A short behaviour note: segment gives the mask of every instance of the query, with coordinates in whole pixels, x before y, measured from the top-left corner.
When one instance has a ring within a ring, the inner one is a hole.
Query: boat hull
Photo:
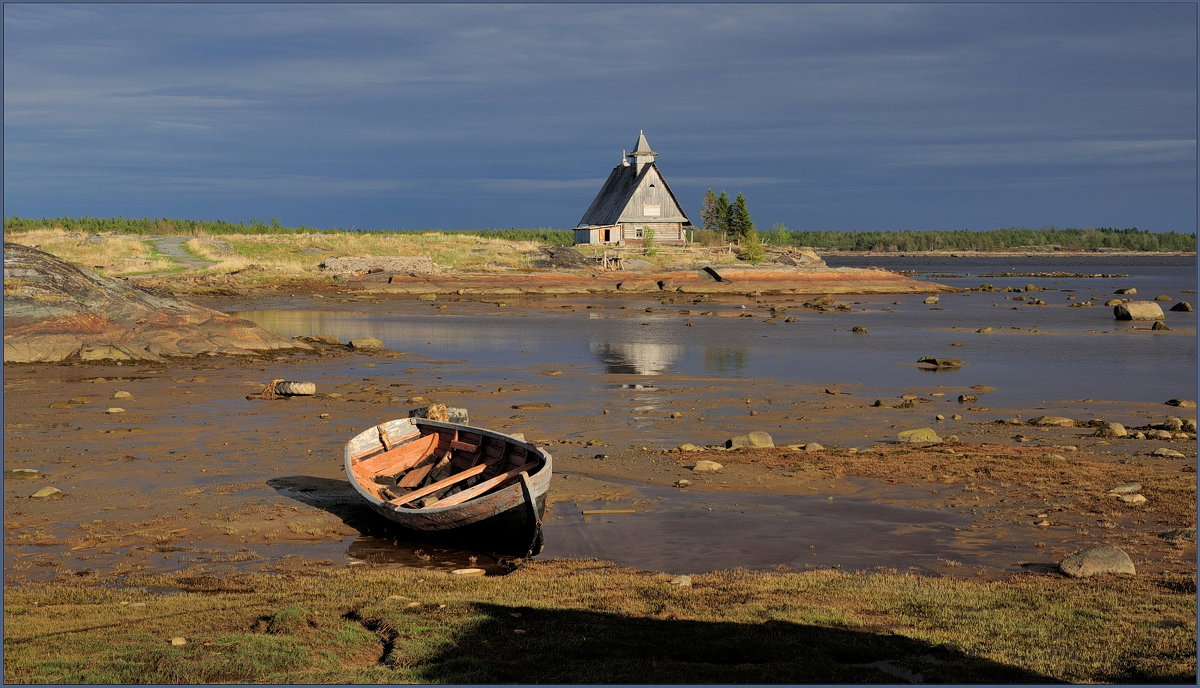
[[[378,515],[405,530],[424,535],[470,543],[492,552],[531,556],[541,549],[541,523],[552,473],[552,456],[537,446],[506,434],[472,426],[417,418],[403,418],[365,430],[347,443],[345,450],[345,467],[348,479],[357,492]],[[532,460],[533,468],[521,479],[460,503],[445,507],[415,508],[398,506],[376,494],[377,486],[366,484],[355,467],[357,457],[374,448],[381,428],[384,433],[402,435],[411,431],[469,433],[487,438],[494,444],[502,442],[512,448],[522,448]]]

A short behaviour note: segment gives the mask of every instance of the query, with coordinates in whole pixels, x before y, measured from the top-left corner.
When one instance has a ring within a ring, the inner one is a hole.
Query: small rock
[[[681,587],[692,587],[692,577],[688,575],[678,575],[670,580],[670,585]]]
[[[1068,556],[1059,563],[1060,570],[1066,575],[1077,578],[1108,573],[1135,575],[1136,571],[1133,563],[1128,554],[1119,548],[1111,546],[1099,546],[1080,550]]]
[[[1188,302],[1184,301],[1180,301],[1174,305],[1169,309],[1170,311],[1181,312],[1193,312],[1194,310],[1193,306]]]
[[[682,452],[689,452],[702,451],[704,448],[690,443],[686,443],[680,446],[675,450]]]
[[[929,305],[937,304],[940,300],[937,295],[933,295],[926,297],[923,301],[924,304]]]
[[[1168,301],[1172,301],[1173,299],[1171,296],[1163,294],[1155,295],[1154,300],[1163,302]]]
[[[957,400],[959,404],[966,403],[973,403],[977,401],[977,396],[969,394],[963,394],[958,396]]]
[[[350,340],[347,344],[352,348],[358,350],[379,350],[383,348],[383,344],[380,339],[373,337],[364,337]]]
[[[675,411],[670,414],[670,418],[674,419],[678,419],[683,417],[682,413],[678,411]]]
[[[1155,429],[1146,432],[1145,435],[1147,439],[1166,440],[1170,440],[1174,437],[1173,433],[1165,430]]]
[[[714,461],[706,460],[699,460],[692,468],[693,472],[701,473],[712,472],[721,472],[724,466]]]
[[[422,301],[437,301],[437,295],[433,293],[424,293],[417,296],[417,300]]]
[[[922,442],[941,442],[942,438],[938,436],[934,430],[927,428],[922,428],[899,432],[897,440],[901,442],[915,443]]]
[[[52,409],[69,409],[74,406],[68,402],[64,401],[56,401],[49,404],[48,407]]]
[[[1133,494],[1140,492],[1142,488],[1142,484],[1135,482],[1129,482],[1113,488],[1108,491],[1108,494],[1112,495]]]
[[[1121,288],[1117,289],[1112,293],[1120,295],[1137,295],[1137,289],[1132,287],[1128,288]]]
[[[311,339],[317,342],[330,345],[339,345],[340,343],[337,337],[323,333],[319,333],[312,336]]]
[[[62,496],[66,493],[57,488],[48,486],[40,489],[31,495],[31,497],[41,499],[41,498],[58,497]]]
[[[106,410],[106,414],[115,414],[126,413],[125,409],[118,407],[111,407]]]
[[[1151,327],[1151,330],[1158,331],[1168,331],[1171,329],[1164,322],[1160,320],[1155,320]]]
[[[1049,453],[1042,456],[1042,458],[1049,460],[1058,461],[1065,461],[1066,457],[1060,454],[1053,453]]]
[[[855,326],[851,328],[851,332],[858,333],[868,333],[867,327],[863,326]]]
[[[1119,500],[1124,503],[1131,504],[1142,504],[1147,501],[1146,497],[1140,494],[1123,494],[1118,496]]]
[[[1194,408],[1197,406],[1196,401],[1178,398],[1174,398],[1164,402],[1167,405],[1185,408]]]
[[[691,481],[684,479],[680,479],[674,482],[674,486],[679,488],[683,488],[687,487],[691,485]]]
[[[944,357],[924,356],[918,359],[917,363],[923,367],[944,368],[958,368],[967,364],[960,359],[949,357]]]
[[[749,433],[737,436],[726,441],[725,446],[728,448],[749,447],[762,448],[770,448],[775,446],[773,439],[769,433],[761,431],[754,431]]]
[[[1036,526],[1043,527],[1047,527],[1051,525],[1050,521],[1046,519],[1038,520],[1034,525]]]
[[[1030,420],[1030,424],[1039,427],[1075,427],[1077,422],[1072,419],[1063,417],[1047,416],[1041,416]]]
[[[40,471],[36,469],[24,468],[16,468],[12,469],[4,470],[4,476],[12,478],[31,478],[40,476]]]
[[[812,452],[823,451],[826,449],[820,444],[815,442],[811,442],[802,445],[802,450],[808,452]]]
[[[179,646],[186,645],[188,641],[183,637],[174,637],[170,639],[170,644],[173,646]]]
[[[1150,456],[1162,458],[1186,458],[1186,455],[1179,451],[1167,448],[1159,448],[1149,452]]]
[[[993,332],[993,327],[983,327],[976,330],[977,333],[984,334],[989,334]]]
[[[1176,528],[1158,534],[1160,538],[1171,540],[1188,540],[1194,542],[1196,541],[1196,527],[1188,527],[1186,528]]]
[[[111,398],[116,399],[134,399],[134,395],[127,391],[116,391]]]
[[[1108,422],[1099,427],[1094,434],[1099,437],[1127,437],[1129,433],[1122,424]]]
[[[1105,301],[1104,305],[1108,307],[1114,307],[1120,305],[1126,301],[1122,299],[1110,299]]]

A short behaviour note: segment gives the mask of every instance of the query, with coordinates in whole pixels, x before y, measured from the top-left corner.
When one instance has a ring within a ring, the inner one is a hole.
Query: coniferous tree
[[[729,215],[728,230],[733,239],[740,242],[745,239],[750,232],[754,229],[754,225],[750,217],[746,204],[746,200],[743,194],[739,193],[730,209]]]
[[[701,208],[702,229],[707,230],[719,231],[720,227],[720,212],[718,206],[718,200],[716,195],[710,187],[704,194],[702,209]]]
[[[718,230],[726,240],[732,240],[730,229],[730,219],[731,203],[725,191],[722,191],[717,199],[716,206],[717,210]]]

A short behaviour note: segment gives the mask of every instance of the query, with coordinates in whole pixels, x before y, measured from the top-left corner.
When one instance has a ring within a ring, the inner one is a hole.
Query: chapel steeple
[[[643,130],[639,130],[639,136],[633,152],[629,155],[633,160],[639,174],[645,165],[653,163],[655,158],[658,154],[650,149]]]

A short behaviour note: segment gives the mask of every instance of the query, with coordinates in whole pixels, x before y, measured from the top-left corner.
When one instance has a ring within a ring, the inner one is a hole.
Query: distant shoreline
[[[1087,250],[1071,251],[1066,250],[1044,251],[1028,249],[1021,249],[994,251],[953,250],[929,251],[862,251],[826,250],[815,248],[815,252],[822,257],[886,257],[890,258],[905,257],[969,258],[1048,257],[1081,258],[1104,257],[1195,257],[1198,253],[1194,251],[1128,251],[1124,250],[1102,251]]]

